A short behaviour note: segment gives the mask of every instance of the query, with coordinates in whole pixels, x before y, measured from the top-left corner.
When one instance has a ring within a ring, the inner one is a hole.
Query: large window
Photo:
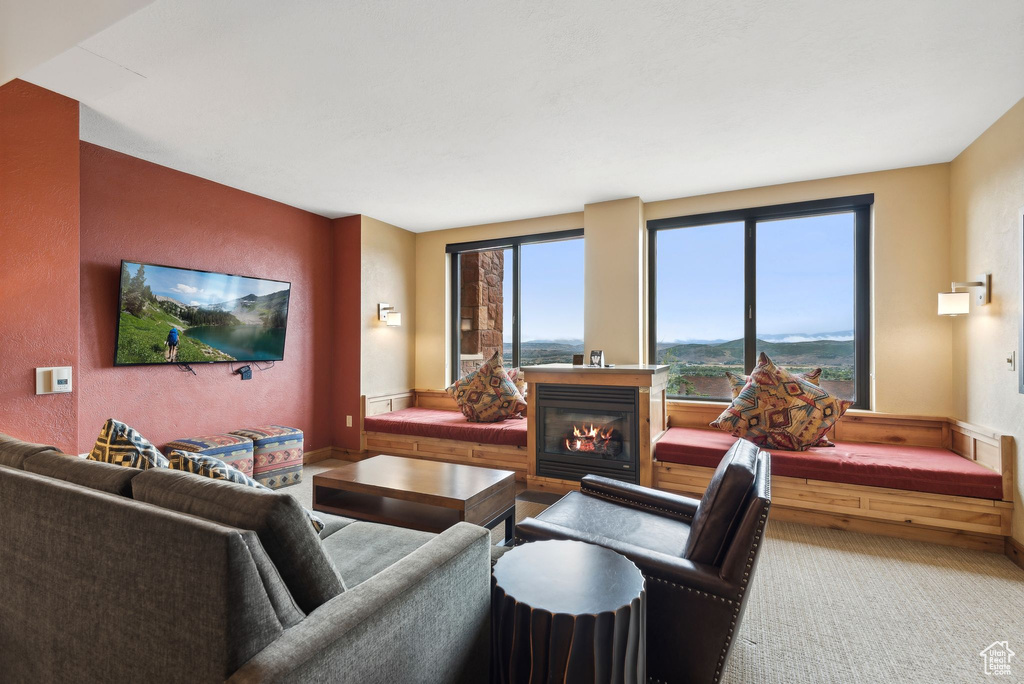
[[[447,245],[451,261],[452,359],[453,377],[460,377],[475,368],[501,348],[506,367],[535,365],[540,363],[571,362],[573,353],[583,353],[583,230],[576,230],[539,235]]]
[[[834,199],[649,221],[650,333],[650,358],[670,366],[668,394],[679,399],[728,400],[731,395],[725,372],[749,373],[762,350],[778,364],[798,373],[822,367],[821,386],[836,396],[854,401],[858,408],[869,408],[869,229],[872,194]]]

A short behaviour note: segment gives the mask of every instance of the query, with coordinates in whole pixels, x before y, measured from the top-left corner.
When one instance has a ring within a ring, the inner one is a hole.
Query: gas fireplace
[[[586,474],[594,474],[637,483],[637,387],[538,384],[535,388],[537,439],[537,474],[544,477],[579,480]]]

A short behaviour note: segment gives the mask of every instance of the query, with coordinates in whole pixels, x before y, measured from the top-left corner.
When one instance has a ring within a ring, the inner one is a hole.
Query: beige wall
[[[586,227],[585,345],[605,348],[609,362],[635,362],[637,345],[642,359],[646,284],[642,266],[645,250],[642,228],[644,220],[715,211],[874,192],[872,288],[876,305],[872,313],[873,407],[879,411],[947,416],[952,412],[952,357],[951,320],[936,316],[936,293],[947,288],[950,278],[949,163],[642,204],[637,198],[586,206],[585,212],[426,233],[416,235],[417,297],[416,387],[441,388],[446,382],[448,314],[446,244],[450,243]],[[628,314],[631,323],[639,310],[638,325],[608,325],[592,312],[606,310],[610,300]],[[813,245],[804,254],[786,255],[798,260],[813,257]],[[606,273],[598,287],[591,286],[595,272]],[[826,292],[820,305],[829,306]],[[610,264],[623,266],[617,269],[604,268]]]
[[[971,315],[954,319],[953,350],[954,403],[957,417],[1014,436],[1016,444],[1016,502],[1024,501],[1024,396],[1018,392],[1017,374],[1010,371],[1004,359],[1017,349],[1021,307],[1021,211],[1024,206],[1024,100],[1021,100],[965,150],[951,164],[952,277],[958,280],[974,280],[974,276],[987,272],[992,274],[992,304],[982,307],[972,306]],[[1024,543],[1024,507],[1017,505],[1014,510],[1013,537]]]
[[[416,314],[415,305],[416,240],[415,234],[363,215],[361,224],[361,393],[370,396],[402,392],[412,388],[414,382]],[[388,302],[402,314],[402,327],[388,327],[378,321],[378,306],[379,302]]]
[[[584,353],[596,348],[604,350],[606,363],[623,364],[636,364],[644,361],[645,319],[644,253],[645,237],[644,207],[639,197],[585,205],[584,210],[585,239],[584,244]]]
[[[936,315],[936,293],[948,289],[950,249],[949,214],[948,210],[949,164],[941,164],[794,183],[645,204],[646,220],[716,211],[870,193],[875,196],[872,224],[872,409],[883,412],[949,416],[952,410],[952,357],[950,320]],[[814,258],[813,244],[802,254],[787,255],[797,259]],[[829,306],[828,293],[808,293],[821,298],[820,306]]]

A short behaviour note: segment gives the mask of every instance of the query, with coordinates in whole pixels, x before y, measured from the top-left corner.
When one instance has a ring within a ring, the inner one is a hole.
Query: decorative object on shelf
[[[822,439],[854,402],[835,398],[823,389],[774,364],[768,356],[762,352],[742,391],[711,425],[739,438],[747,439],[757,445],[787,450],[803,451],[813,446],[822,445]]]
[[[386,303],[382,302],[378,304],[378,316],[380,321],[384,323],[389,327],[400,327],[402,324],[402,314],[395,309],[397,308]]]
[[[604,354],[603,350],[595,350],[590,351],[590,366],[595,367],[604,367],[605,363]]]
[[[986,273],[980,276],[974,281],[951,283],[951,292],[938,293],[938,315],[956,316],[970,313],[970,306],[971,294],[967,292],[959,292],[957,288],[982,288],[975,295],[975,304],[981,306],[991,303],[991,274]]]
[[[584,363],[584,354],[573,354],[572,359],[572,365],[577,366],[582,366]]]

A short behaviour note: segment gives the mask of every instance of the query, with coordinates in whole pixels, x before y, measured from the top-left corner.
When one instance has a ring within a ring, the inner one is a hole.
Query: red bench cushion
[[[901,445],[837,442],[835,447],[815,447],[803,452],[769,450],[772,455],[771,468],[774,475],[941,494],[994,499],[1002,499],[1002,478],[1000,474],[944,449]],[[671,427],[656,444],[655,457],[660,461],[715,468],[736,438],[717,430]]]
[[[364,418],[365,431],[465,441],[478,443],[526,447],[527,443],[527,419],[512,418],[496,423],[472,423],[459,411],[418,408],[408,408],[392,412]]]

